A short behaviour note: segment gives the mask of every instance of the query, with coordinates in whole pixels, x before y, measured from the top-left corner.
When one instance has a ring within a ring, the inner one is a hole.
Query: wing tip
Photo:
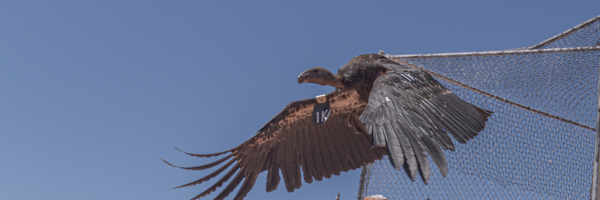
[[[238,147],[228,150],[216,153],[210,154],[196,154],[190,153],[183,151],[178,148],[174,146],[172,147],[179,151],[188,155],[198,157],[210,157],[217,156],[230,152],[234,151]]]
[[[162,161],[168,165],[176,168],[185,169],[190,169],[186,167],[183,167],[177,166],[161,158],[161,162]]]
[[[474,106],[480,114],[484,117],[484,121],[487,121],[488,117],[490,117],[494,112],[492,111],[483,109],[476,106]]]
[[[169,162],[161,158],[161,162],[162,161],[168,165],[174,167],[181,168],[177,166],[176,166],[173,164],[172,164]]]

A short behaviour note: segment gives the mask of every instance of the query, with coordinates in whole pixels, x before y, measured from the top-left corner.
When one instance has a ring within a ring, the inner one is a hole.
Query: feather
[[[373,145],[372,146],[384,147],[387,145],[385,135],[383,129],[383,127],[379,125],[374,125],[376,126],[370,126],[373,127],[372,132],[373,141]]]
[[[268,192],[273,191],[277,188],[280,181],[279,171],[279,167],[275,164],[276,154],[277,151],[274,151],[272,148],[271,151],[268,156],[268,160],[267,158],[268,164],[267,164],[269,167],[267,177],[267,182],[266,191]]]
[[[207,195],[214,191],[230,178],[231,178],[231,176],[237,172],[238,172],[240,166],[238,161],[238,164],[237,162],[230,171],[213,185],[200,194],[193,198],[191,199],[194,200]]]
[[[313,162],[315,166],[315,170],[313,171],[314,179],[318,181],[324,180],[323,179],[323,177],[325,173],[325,168],[323,165],[323,160],[321,156],[321,151],[319,145],[318,138],[317,140],[318,134],[317,132],[316,134],[315,127],[313,126],[307,126],[308,130],[308,134],[310,135],[312,151],[311,157],[313,158]]]
[[[350,116],[353,122],[353,128],[356,133],[356,134],[363,133],[370,134],[368,129],[367,129],[359,118],[354,111]]]
[[[457,119],[454,115],[448,112],[446,107],[449,105],[444,105],[444,102],[440,102],[442,101],[438,99],[433,100],[435,101],[430,101],[440,113],[442,113],[444,117],[442,117],[446,120],[454,127],[460,132],[467,141],[469,137],[468,134],[471,130],[461,123],[460,124],[461,121]]]
[[[205,181],[207,181],[216,176],[222,172],[226,169],[237,160],[233,159],[226,164],[217,170],[210,174],[202,178],[195,181],[191,182],[190,183],[175,187],[173,189],[185,187],[194,185],[199,184]]]
[[[231,154],[214,162],[204,165],[193,167],[179,167],[174,165],[170,163],[165,160],[161,159],[162,161],[171,166],[183,169],[192,170],[201,170],[210,168],[215,166],[225,161],[234,156],[234,154]]]
[[[337,126],[329,126],[328,129],[330,139],[332,148],[335,148],[335,154],[333,155],[334,159],[332,162],[337,163],[338,166],[339,164],[339,169],[335,169],[337,170],[346,172],[351,169],[351,167],[347,160],[344,156],[343,152],[350,152],[344,147],[347,145],[344,145],[343,138],[341,135],[340,131],[335,127]],[[336,174],[334,175],[338,175],[340,174]]]
[[[384,109],[377,109],[374,113],[374,118],[375,124],[379,125],[383,125],[384,123]]]
[[[324,137],[324,131],[321,130],[322,124],[321,125],[317,125],[315,126],[317,138],[318,138],[320,152],[322,159],[321,163],[322,162],[324,166],[325,171],[324,172],[324,177],[326,178],[330,178],[333,173],[333,165],[332,163],[330,154],[328,150],[328,145],[325,140]]]
[[[371,120],[373,113],[371,109],[370,111],[370,107],[367,107],[362,113],[359,117],[360,120],[365,124],[374,124],[374,121]]]
[[[238,172],[238,174],[232,180],[221,192],[216,198],[215,196],[215,200],[222,200],[230,194],[241,181],[245,178],[244,174],[244,170],[243,169]]]
[[[475,133],[471,136],[473,137],[477,135],[479,131],[483,130],[485,126],[486,117],[478,112],[477,107],[466,102],[460,99],[458,96],[454,95],[453,98],[449,98],[449,101],[453,102],[455,106],[453,107],[456,109],[460,109],[465,113],[466,117],[470,118],[472,123],[474,123]]]
[[[396,170],[400,170],[404,163],[404,153],[395,132],[390,124],[382,126],[378,126],[378,129],[382,131],[380,134],[385,136],[385,138],[387,146],[389,158],[392,165]]]
[[[332,172],[333,175],[339,175],[342,170],[342,168],[339,162],[340,159],[339,159],[336,147],[334,144],[333,139],[331,139],[331,136],[335,130],[332,130],[327,127],[321,127],[323,134],[326,151],[329,153],[330,158],[329,160],[331,164]]]
[[[454,108],[462,110],[471,120],[477,123],[478,127],[482,128],[484,125],[483,123],[485,122],[482,117],[474,107],[476,107],[466,102],[458,97],[457,95],[453,94],[448,94],[447,101],[452,103],[455,105]]]
[[[252,170],[261,167],[256,167],[260,163],[256,163],[256,162],[262,154],[255,154],[257,153],[246,155],[248,159],[241,159],[239,163],[240,165],[245,167],[240,167],[240,169],[237,173],[237,174],[234,178],[215,198],[221,200],[228,196],[240,183],[245,178],[249,175]],[[260,150],[256,149],[252,149],[253,152],[260,152]]]
[[[416,174],[418,170],[417,166],[417,162],[414,151],[410,142],[406,135],[409,134],[413,134],[408,132],[407,131],[407,130],[401,127],[404,126],[397,121],[391,124],[394,129],[396,132],[397,137],[400,144],[404,153],[405,163],[408,166],[407,173],[410,172],[409,174],[412,180],[414,181],[416,177]]]
[[[295,177],[293,169],[290,167],[294,165],[293,160],[293,155],[292,157],[293,152],[290,146],[291,139],[287,139],[281,142],[281,146],[278,147],[282,149],[281,153],[278,154],[279,160],[281,171],[286,188],[288,192],[290,192],[294,191],[295,187],[294,177]]]
[[[389,102],[387,102],[383,104],[383,106],[378,109],[378,113],[381,113],[381,116],[378,115],[378,121],[381,122],[376,125],[381,125],[388,124],[396,117],[395,113],[394,116],[391,112],[390,114],[390,110],[393,109],[393,103]]]
[[[314,162],[314,158],[312,150],[313,150],[313,146],[312,148],[313,143],[311,141],[310,135],[306,126],[305,126],[301,128],[302,138],[302,142],[304,145],[304,147],[301,152],[302,169],[303,171],[304,181],[307,183],[312,183],[314,174],[316,170],[316,166]]]
[[[366,155],[367,160],[363,160],[363,162],[359,165],[364,166],[367,164],[371,163],[376,160],[376,156],[371,150],[371,143],[367,134],[361,133],[363,134],[353,134],[361,139],[356,140],[359,141],[361,144],[362,142],[362,147],[363,151]]]
[[[419,105],[420,110],[439,128],[434,129],[434,137],[439,144],[441,144],[444,149],[449,149],[453,151],[455,150],[454,145],[451,139],[448,135],[447,133],[440,129],[440,128],[444,127],[443,123],[439,121],[437,117],[432,114],[428,109],[423,106],[425,105]]]
[[[485,110],[476,106],[472,105],[480,114],[483,118],[484,122],[487,121],[488,117],[490,117],[493,112],[494,111],[491,111]]]
[[[297,182],[295,178],[301,174],[298,170],[299,164],[297,160],[298,156],[296,155],[295,148],[294,150],[296,141],[294,141],[295,136],[298,132],[290,130],[290,135],[287,140],[288,140],[287,145],[288,156],[285,157],[286,161],[286,165],[284,166],[286,169],[288,174],[288,178],[290,178],[290,182],[292,183],[292,191],[297,188],[301,185],[301,182]]]
[[[438,143],[437,143],[432,139],[428,137],[423,137],[421,139],[427,148],[426,148],[433,161],[440,171],[443,177],[446,177],[448,172],[448,167],[447,162],[445,156]]]
[[[359,167],[354,160],[358,160],[354,157],[358,156],[358,152],[357,152],[353,142],[349,140],[351,140],[351,138],[346,137],[345,132],[340,131],[336,131],[337,137],[341,143],[340,147],[342,147],[344,154],[339,156],[341,160],[342,158],[342,165],[347,167],[344,169],[355,169]],[[339,124],[335,125],[335,129],[339,130],[343,130],[343,126]]]
[[[181,150],[176,147],[172,147],[179,151],[191,156],[200,157],[209,157],[221,155],[229,152],[233,152],[235,150],[239,148],[239,145],[238,147],[228,150],[216,153],[210,154],[194,154],[186,152]]]
[[[234,199],[243,199],[252,188],[254,185],[256,181],[256,179],[258,175],[262,170],[263,166],[264,163],[260,162],[255,162],[257,161],[264,160],[267,155],[268,154],[260,153],[260,154],[256,156],[259,157],[251,160],[256,164],[252,165],[248,165],[250,166],[243,171],[247,172],[245,174],[245,178],[244,182],[240,188]],[[265,152],[268,150],[264,150],[265,146],[261,146],[258,151],[261,152]]]
[[[433,116],[439,121],[442,122],[444,129],[446,129],[455,139],[461,143],[466,143],[468,137],[462,134],[463,130],[457,127],[445,116],[448,115],[438,109],[437,106],[432,103],[432,101],[427,100],[421,105],[424,105],[428,110],[434,114]]]
[[[301,167],[302,164],[300,155],[303,147],[304,147],[302,141],[302,133],[301,128],[298,128],[294,134],[294,139],[292,143],[293,144],[294,160],[294,166],[291,166],[294,168],[295,174],[294,180],[295,180],[296,185],[296,189],[300,188],[302,184]]]
[[[469,117],[467,113],[461,109],[460,108],[460,107],[465,105],[458,105],[454,103],[451,99],[445,95],[441,97],[445,104],[447,105],[446,110],[447,112],[452,114],[458,121],[463,123],[467,129],[472,131],[468,133],[478,132],[479,123]]]
[[[386,139],[385,132],[382,125],[374,125],[373,128],[373,140],[377,146],[383,146],[387,145]]]
[[[372,134],[372,127],[374,127],[370,124],[365,124],[367,123],[364,124],[366,129],[367,129],[367,133],[370,134]]]
[[[258,177],[258,172],[251,172],[246,178],[240,189],[234,198],[234,199],[239,200],[243,199],[252,188],[256,181],[257,175]]]
[[[361,143],[356,141],[361,139],[359,135],[354,134],[350,132],[344,132],[342,133],[346,138],[348,143],[351,151],[352,152],[351,156],[353,157],[354,167],[354,169],[358,168],[362,166],[363,160],[367,160],[368,156],[364,153],[364,148],[363,148]]]
[[[430,168],[426,152],[426,148],[414,134],[406,134],[413,148],[415,155],[423,180],[426,184],[430,177]],[[417,133],[418,130],[413,131]]]

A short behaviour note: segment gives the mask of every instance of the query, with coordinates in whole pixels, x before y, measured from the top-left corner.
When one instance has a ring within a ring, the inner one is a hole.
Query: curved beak
[[[304,72],[299,75],[297,80],[299,84],[301,84],[307,82],[307,80],[306,80],[308,77],[308,73]]]

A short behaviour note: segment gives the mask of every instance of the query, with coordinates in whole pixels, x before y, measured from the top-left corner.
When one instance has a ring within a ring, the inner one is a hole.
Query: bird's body
[[[242,199],[253,186],[259,173],[267,171],[267,191],[275,190],[280,182],[279,171],[281,170],[287,191],[291,192],[301,187],[303,178],[306,183],[340,174],[340,172],[356,169],[388,155],[393,166],[397,169],[404,166],[411,178],[415,179],[417,171],[420,171],[425,182],[429,179],[429,165],[427,159],[428,152],[444,176],[447,174],[447,164],[442,149],[455,149],[449,134],[460,142],[465,142],[475,136],[484,128],[485,122],[490,113],[464,101],[436,81],[428,74],[422,71],[405,67],[380,55],[368,54],[355,57],[338,70],[337,76],[322,67],[311,68],[298,76],[298,83],[314,83],[333,86],[337,88],[318,101],[314,98],[292,102],[270,120],[250,139],[237,147],[226,151],[214,154],[187,154],[199,157],[209,157],[229,153],[226,157],[204,166],[181,168],[195,170],[208,169],[221,163],[228,162],[214,172],[203,178],[180,187],[198,184],[216,176],[229,167],[233,166],[220,180],[194,199],[208,195],[233,177],[231,181],[215,199],[222,199],[243,181],[241,188],[234,199]]]

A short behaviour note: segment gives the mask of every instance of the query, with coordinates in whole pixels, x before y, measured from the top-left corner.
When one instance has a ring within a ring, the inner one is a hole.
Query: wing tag
[[[320,95],[318,96],[317,97],[317,102],[314,106],[313,111],[313,123],[315,124],[319,124],[323,123],[328,119],[330,112],[330,104],[325,95]]]

